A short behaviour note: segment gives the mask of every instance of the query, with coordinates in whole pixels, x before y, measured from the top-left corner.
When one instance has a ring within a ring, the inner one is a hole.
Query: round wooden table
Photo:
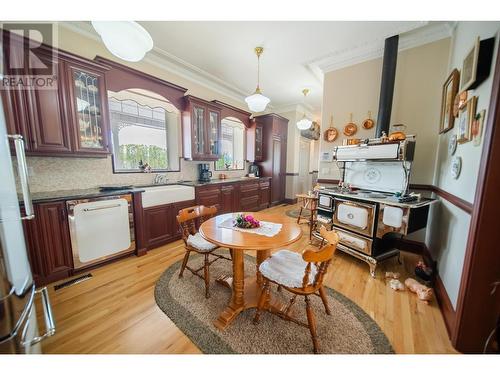
[[[216,280],[232,289],[232,296],[228,305],[213,324],[222,331],[237,317],[239,313],[247,309],[256,307],[260,293],[262,281],[262,277],[259,272],[259,265],[271,255],[271,250],[281,248],[299,240],[302,235],[302,231],[300,227],[294,220],[283,215],[260,213],[249,213],[258,220],[283,224],[280,232],[273,237],[269,237],[252,233],[243,232],[227,228],[222,228],[218,225],[237,214],[235,213],[223,214],[203,222],[199,229],[200,235],[208,241],[231,250],[233,263],[233,275],[222,275]],[[256,276],[245,278],[244,271],[244,250],[253,250],[257,251]],[[281,306],[271,300],[266,303],[268,308],[280,310]]]

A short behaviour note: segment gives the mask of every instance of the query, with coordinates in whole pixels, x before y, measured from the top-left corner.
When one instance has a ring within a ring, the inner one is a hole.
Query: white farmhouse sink
[[[195,191],[194,187],[189,186],[177,185],[168,185],[164,186],[147,187],[142,194],[142,203],[144,208],[162,205],[171,203],[184,201],[191,200],[195,200]]]

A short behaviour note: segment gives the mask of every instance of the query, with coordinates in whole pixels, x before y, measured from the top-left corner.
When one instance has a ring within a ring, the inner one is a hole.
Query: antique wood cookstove
[[[408,188],[415,147],[415,137],[409,137],[405,140],[387,143],[370,143],[348,146],[336,146],[332,157],[339,167],[341,179],[338,186],[324,187],[319,191],[318,210],[318,226],[325,225],[333,227],[340,236],[338,249],[366,262],[370,267],[370,274],[374,277],[378,263],[393,256],[399,256],[399,250],[393,247],[394,238],[401,237],[426,227],[430,205],[437,200],[429,198],[422,198],[413,194],[408,194]],[[320,237],[316,231],[313,236]]]

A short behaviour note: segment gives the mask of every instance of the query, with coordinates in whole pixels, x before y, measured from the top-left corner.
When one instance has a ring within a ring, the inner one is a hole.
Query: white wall
[[[430,215],[431,219],[428,226],[426,242],[433,256],[438,262],[439,273],[452,304],[456,309],[470,222],[470,215],[440,198],[440,204],[434,207]],[[447,149],[449,139],[457,130],[456,126],[451,130],[438,137],[438,147],[436,153],[436,162],[434,174],[434,185],[473,204],[476,187],[483,141],[479,146],[474,146],[471,141],[457,146],[456,156],[462,157],[462,172],[457,180],[452,178],[450,172],[450,159]],[[492,68],[489,78],[485,81],[475,90],[469,90],[469,97],[478,96],[478,102],[477,111],[488,109],[491,93],[495,62],[499,38],[500,22],[458,22],[453,34],[448,73],[454,68],[461,70],[463,59],[474,43],[477,37],[484,39],[497,35]],[[486,120],[489,115],[487,111]]]

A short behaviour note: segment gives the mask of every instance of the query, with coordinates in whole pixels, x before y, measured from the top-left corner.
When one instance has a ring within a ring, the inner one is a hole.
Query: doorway
[[[299,172],[297,188],[297,193],[305,193],[309,190],[311,190],[311,184],[309,171],[310,161],[310,141],[303,139],[299,139]]]

